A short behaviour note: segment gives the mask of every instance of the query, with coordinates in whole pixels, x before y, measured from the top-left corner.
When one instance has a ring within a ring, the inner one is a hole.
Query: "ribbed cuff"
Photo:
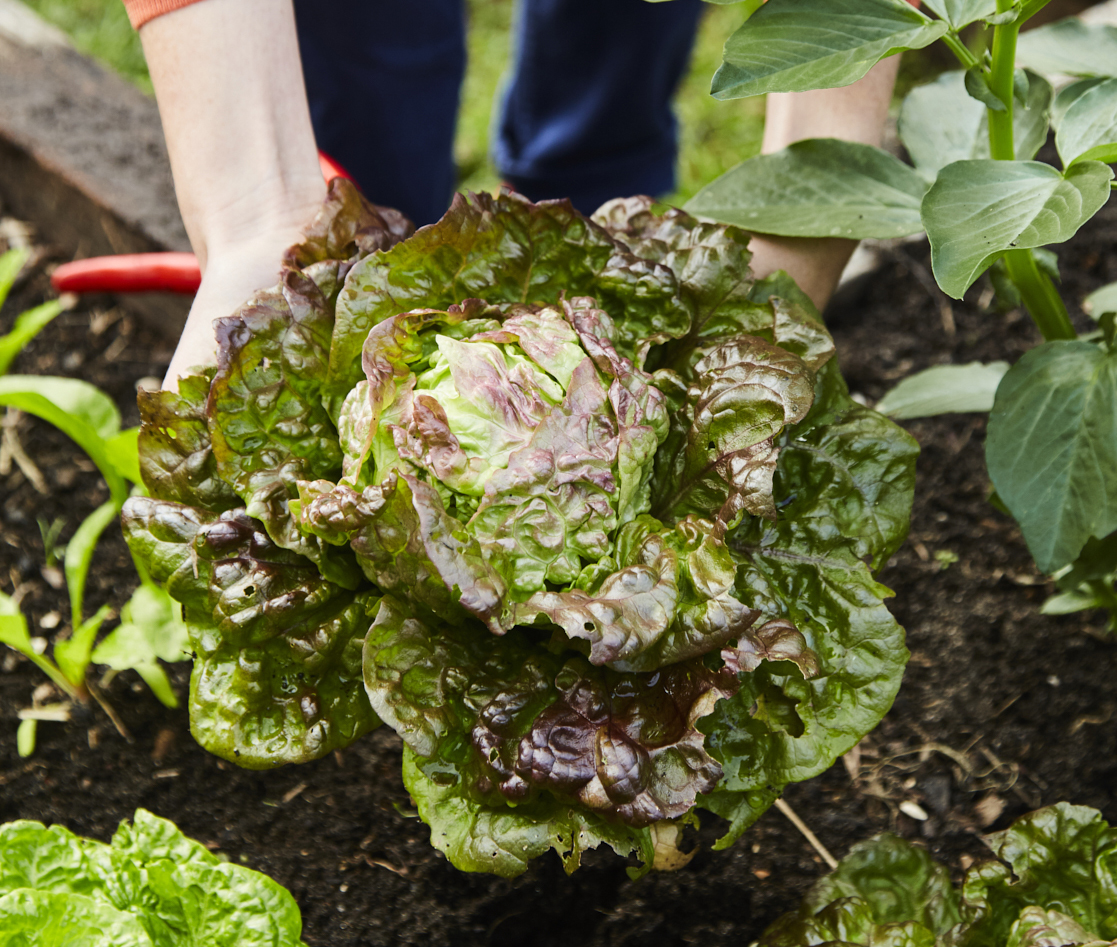
[[[147,22],[162,15],[200,1],[201,0],[123,0],[126,9],[133,28],[138,29]]]

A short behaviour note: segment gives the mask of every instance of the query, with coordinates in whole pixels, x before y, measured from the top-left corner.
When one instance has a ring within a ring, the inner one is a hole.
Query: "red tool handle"
[[[51,283],[59,293],[109,292],[120,293],[154,291],[165,291],[186,294],[195,294],[201,282],[200,268],[195,254],[183,252],[161,252],[88,258],[61,265],[53,272]]]
[[[161,252],[88,258],[61,265],[54,272],[51,279],[52,285],[59,293],[109,292],[118,293],[161,291],[191,295],[197,292],[201,279],[200,267],[194,254],[182,252]],[[336,177],[352,178],[340,165],[326,154],[319,152],[319,163],[324,179],[328,182]]]

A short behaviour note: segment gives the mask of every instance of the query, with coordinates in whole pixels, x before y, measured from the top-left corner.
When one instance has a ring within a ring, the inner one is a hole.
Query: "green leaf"
[[[689,515],[712,517],[727,525],[735,524],[743,512],[776,518],[770,485],[779,451],[775,440],[784,429],[805,418],[814,398],[814,375],[798,357],[776,346],[745,335],[711,350],[694,366],[698,381],[690,387],[684,408],[672,416],[672,430],[657,454],[652,503],[652,514],[665,521],[678,521]]]
[[[74,686],[64,674],[48,659],[37,653],[32,645],[27,622],[14,600],[0,591],[0,643],[5,644],[18,651],[40,668],[45,673],[68,695],[75,696]]]
[[[863,77],[880,60],[901,51],[926,47],[949,31],[946,23],[929,19],[901,0],[770,0],[726,41],[723,64],[713,78],[712,95],[723,100],[772,92],[791,92],[846,86]]]
[[[179,379],[178,391],[140,391],[137,398],[142,421],[138,442],[139,460],[144,485],[151,494],[167,500],[189,504],[213,512],[220,512],[240,505],[241,501],[231,486],[220,478],[213,453],[205,409],[211,382],[216,369],[211,367],[206,374],[188,375]]]
[[[948,413],[987,412],[992,410],[997,387],[1009,367],[1008,363],[998,361],[989,363],[972,362],[965,365],[940,365],[924,370],[906,378],[885,394],[875,408],[883,414],[902,420],[934,416]]]
[[[431,828],[431,844],[443,852],[458,870],[490,872],[506,878],[516,877],[526,870],[529,860],[554,848],[568,873],[578,869],[583,852],[605,843],[621,856],[639,853],[647,864],[651,862],[651,843],[647,829],[639,830],[606,820],[587,810],[544,797],[518,806],[488,805],[471,799],[460,782],[426,775],[420,765],[422,761],[409,746],[404,745],[403,780],[422,818]]]
[[[988,109],[995,112],[1006,112],[1008,107],[991,88],[988,74],[982,66],[975,66],[964,73],[964,87],[969,95]]]
[[[779,469],[780,493],[792,501],[780,507],[784,538],[791,540],[793,548],[827,553],[841,546],[875,570],[881,568],[906,538],[915,482],[914,474],[918,448],[915,440],[878,412],[852,403],[841,416],[826,425],[792,432],[784,448]]]
[[[833,356],[834,345],[816,308],[782,270],[763,280],[756,280],[749,266],[751,255],[747,249],[752,234],[735,226],[701,221],[676,208],[657,214],[654,201],[646,196],[612,200],[599,208],[592,218],[638,256],[667,265],[678,278],[681,295],[692,307],[695,315],[687,336],[663,345],[661,367],[676,370],[687,383],[694,381],[693,366],[713,347],[744,333],[778,345],[801,358],[814,371]]]
[[[27,623],[18,606],[12,598],[4,593],[0,592],[0,643],[4,643],[22,652],[31,649],[30,640]]]
[[[949,871],[932,860],[926,850],[892,834],[886,833],[854,845],[835,870],[815,884],[804,899],[804,909],[816,913],[826,905],[841,898],[857,897],[869,904],[875,921],[881,925],[915,921],[938,935],[944,934],[961,920],[959,897],[952,885]]]
[[[1056,908],[1091,934],[1091,940],[1107,941],[1117,938],[1117,829],[1110,828],[1097,810],[1061,803],[1035,811],[1017,820],[1009,829],[989,836],[986,841],[1000,860],[980,863],[968,871],[963,888],[964,901],[975,916],[967,937],[969,943],[1005,943],[1010,929],[1026,907]],[[1061,939],[1047,942],[1064,943]]]
[[[1087,313],[1097,322],[1105,314],[1113,312],[1117,314],[1117,282],[1102,287],[1089,295],[1084,302],[1083,307]]]
[[[36,744],[38,720],[33,719],[21,720],[17,728],[17,753],[22,758],[27,758],[33,754]]]
[[[1097,160],[1108,164],[1117,161],[1117,79],[1109,79],[1090,86],[1074,99],[1060,117],[1056,138],[1056,144],[1064,167],[1085,160]]]
[[[190,645],[188,629],[181,616],[181,609],[162,588],[146,583],[139,587],[122,610],[120,625],[106,636],[93,652],[91,658],[94,663],[107,665],[116,670],[135,669],[165,706],[176,707],[178,702],[165,673],[158,663],[159,659],[170,662],[185,660],[189,657]]]
[[[28,944],[67,947],[138,945],[145,947],[175,947],[192,944],[220,947],[302,947],[300,911],[289,893],[270,878],[242,866],[227,863],[181,833],[174,824],[141,809],[136,811],[133,825],[122,822],[109,845],[77,837],[59,825],[47,828],[36,822],[11,822],[0,829],[0,944],[22,947]],[[61,940],[44,939],[59,929]]]
[[[111,608],[105,604],[93,615],[75,628],[70,638],[56,643],[53,650],[53,656],[60,669],[75,687],[83,687],[94,641],[101,626],[111,613]]]
[[[371,622],[370,613],[377,599],[372,591],[355,592],[323,579],[312,561],[273,544],[244,510],[229,511],[218,516],[178,504],[136,496],[126,503],[123,518],[125,537],[134,553],[148,564],[153,578],[184,606],[195,660],[190,693],[192,735],[208,750],[243,767],[260,769],[318,758],[347,745],[379,723],[361,687],[361,644]]]
[[[737,597],[762,613],[759,622],[783,617],[793,622],[818,660],[820,674],[807,680],[788,662],[764,665],[741,679],[741,690],[699,723],[711,754],[722,763],[726,774],[718,789],[751,792],[810,778],[853,745],[861,734],[872,729],[892,704],[907,658],[902,631],[883,602],[892,593],[874,581],[863,558],[879,562],[904,539],[914,479],[915,443],[891,423],[868,409],[848,407],[836,416],[843,422],[835,431],[820,423],[841,399],[825,394],[822,376],[815,406],[821,411],[791,434],[776,477],[776,504],[781,513],[775,525],[762,520],[745,525],[729,542],[746,560],[738,573]]]
[[[1023,909],[1009,932],[1006,947],[1032,947],[1037,944],[1084,945],[1090,942],[1095,947],[1106,947],[1090,932],[1072,918],[1056,910],[1045,910],[1036,906],[1028,906]]]
[[[956,161],[990,157],[987,110],[966,92],[963,70],[945,72],[933,81],[917,87],[904,99],[899,119],[899,135],[916,169],[932,183],[941,169]],[[1033,72],[1029,77],[1027,107],[1017,104],[1013,111],[1014,138],[1018,159],[1032,159],[1046,140],[1052,97],[1051,84]]]
[[[517,195],[458,195],[442,220],[417,232],[414,237],[388,251],[370,256],[351,270],[337,301],[337,324],[332,340],[327,393],[333,416],[337,418],[342,400],[361,377],[361,351],[372,327],[400,313],[419,308],[445,310],[473,296],[493,304],[530,303],[557,305],[563,297],[591,296],[612,318],[617,328],[617,350],[623,355],[636,358],[640,347],[685,335],[690,327],[690,312],[679,297],[676,277],[667,267],[636,258],[602,229],[579,215],[567,201],[532,204]]]
[[[13,285],[31,254],[29,250],[22,248],[13,248],[0,255],[0,307],[5,302]]]
[[[85,451],[97,466],[107,481],[115,503],[121,504],[128,495],[127,483],[117,471],[107,448],[107,439],[119,433],[120,415],[110,398],[93,385],[76,379],[35,376],[9,375],[0,377],[0,405],[8,405],[38,416],[59,428]]]
[[[700,796],[696,804],[698,808],[706,809],[727,820],[731,823],[725,834],[715,842],[712,848],[719,851],[726,849],[738,840],[774,803],[777,798],[782,794],[783,788],[766,787],[752,792],[735,792],[719,789],[707,795]]]
[[[1117,357],[1084,340],[1045,343],[1025,354],[1003,379],[989,423],[986,453],[988,471],[998,494],[1015,517],[1039,568],[1048,574],[1073,561],[1091,536],[1103,537],[1117,529]]]
[[[0,895],[20,889],[32,889],[80,894],[93,894],[99,885],[98,872],[107,867],[106,846],[100,843],[86,843],[61,825],[55,825],[48,828],[37,822],[22,820],[0,824]]]
[[[325,579],[354,590],[360,583],[360,573],[349,551],[320,543],[317,537],[300,532],[288,507],[300,480],[335,479],[341,475],[342,454],[336,429],[321,401],[334,319],[329,300],[336,291],[340,273],[337,262],[313,264],[305,273],[286,269],[278,286],[258,293],[234,315],[218,324],[219,365],[210,387],[206,411],[218,475],[235,489],[246,505],[247,515],[263,523],[272,541],[315,562]]]
[[[1075,165],[1062,174],[1050,166],[1038,162],[982,160],[957,161],[943,169],[923,200],[922,217],[932,247],[932,265],[938,284],[950,296],[958,299],[995,260],[1009,249],[1038,247],[1067,240],[1108,201],[1113,171],[1101,162],[1088,161]]]
[[[948,22],[954,30],[959,30],[963,27],[980,19],[985,19],[995,14],[997,10],[996,0],[924,0],[926,6]]]
[[[64,567],[71,608],[71,622],[74,629],[83,622],[83,604],[85,583],[96,546],[104,530],[116,519],[118,512],[117,504],[110,500],[100,506],[81,523],[66,546]]]
[[[155,947],[142,925],[132,914],[118,910],[104,900],[81,895],[22,889],[0,896],[0,946],[5,947],[22,947],[27,944],[37,947],[124,947]]]
[[[703,747],[703,737],[694,724],[737,687],[734,671],[711,671],[698,659],[671,665],[651,673],[617,673],[594,667],[576,653],[552,654],[519,631],[498,639],[474,621],[457,627],[423,623],[392,597],[385,598],[364,645],[364,683],[375,709],[418,755],[418,768],[443,784],[457,782],[461,793],[495,807],[520,805],[551,796],[601,817],[640,827],[687,814],[699,793],[712,790],[720,777],[720,769]]]
[[[1088,25],[1076,17],[1070,17],[1052,24],[1021,33],[1017,48],[1017,62],[1045,75],[1065,75],[1091,77],[1117,77],[1117,27],[1105,25]]]
[[[0,375],[6,374],[12,363],[25,346],[47,325],[64,310],[63,304],[57,300],[51,300],[24,312],[18,316],[11,331],[0,338]],[[3,258],[0,256],[0,271],[3,267]],[[0,294],[0,306],[3,301],[3,294]],[[4,274],[0,273],[0,285]],[[10,253],[23,251],[8,251]]]
[[[915,171],[887,153],[871,146],[834,139],[814,139],[798,142],[777,153],[758,156],[735,167],[702,189],[687,203],[687,211],[761,233],[799,237],[892,238],[919,232],[922,228],[919,209],[928,185]]]
[[[135,484],[142,484],[142,475],[140,469],[138,443],[140,428],[134,427],[122,431],[107,440],[106,448],[112,463],[120,475]]]
[[[111,398],[95,386],[82,380],[62,377],[23,375],[11,375],[0,378],[0,398],[27,392],[36,394],[49,401],[59,410],[84,423],[101,438],[107,440],[120,431],[120,414]]]

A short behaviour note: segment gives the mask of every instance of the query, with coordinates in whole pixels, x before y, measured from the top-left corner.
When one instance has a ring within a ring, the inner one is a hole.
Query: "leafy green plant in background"
[[[135,669],[164,704],[176,706],[178,702],[156,657],[169,661],[183,660],[186,641],[185,626],[167,593],[151,582],[141,570],[141,585],[122,612],[122,623],[95,648],[96,637],[112,610],[106,605],[89,617],[84,614],[84,589],[95,550],[103,531],[116,521],[133,484],[139,483],[137,429],[121,431],[121,416],[110,398],[90,383],[75,379],[44,376],[5,374],[15,357],[33,337],[66,307],[63,302],[54,299],[16,317],[12,332],[0,338],[0,407],[25,411],[53,424],[77,443],[95,463],[109,486],[110,498],[88,516],[65,545],[63,568],[70,601],[71,635],[54,643],[53,660],[38,649],[16,600],[0,592],[0,641],[17,650],[40,667],[69,699],[87,703],[91,695],[85,678],[90,663],[107,664],[115,670]],[[21,722],[18,734],[18,751],[25,756],[33,752],[39,719],[66,719],[66,706],[31,709]],[[0,257],[0,306],[29,256],[24,250],[11,250]],[[44,548],[57,541],[57,529],[44,530]]]
[[[934,862],[923,848],[888,833],[855,845],[834,872],[819,881],[804,899],[799,910],[777,920],[757,941],[757,947],[803,947],[823,943],[840,943],[858,947],[1039,947],[1043,945],[1109,947],[1117,941],[1117,833],[1096,810],[1062,803],[1026,814],[1006,829],[984,839],[996,858],[971,865],[960,889],[952,884],[948,868]]]
[[[893,422],[851,400],[832,357],[833,344],[812,304],[784,274],[758,281],[749,273],[748,234],[674,211],[656,217],[647,198],[613,201],[588,220],[562,201],[536,205],[514,195],[458,197],[443,221],[415,233],[395,212],[374,208],[339,178],[306,242],[288,250],[282,281],[218,324],[219,368],[182,378],[178,392],[141,393],[140,465],[150,496],[129,499],[124,512],[125,537],[150,571],[183,605],[196,658],[190,694],[191,731],[205,748],[243,766],[261,768],[318,758],[385,721],[405,742],[404,780],[438,847],[460,868],[514,875],[552,847],[573,871],[583,851],[604,843],[649,865],[679,863],[672,840],[701,807],[731,820],[720,848],[737,839],[789,783],[816,776],[878,722],[896,693],[908,652],[874,574],[903,540],[910,512],[916,446]]]
[[[47,827],[34,821],[16,821],[0,825],[0,946],[9,947],[176,947],[190,943],[210,947],[303,947],[301,914],[291,894],[268,876],[242,866],[230,864],[185,835],[171,822],[138,808],[131,823],[122,822],[109,844],[77,836],[61,826]]]
[[[959,299],[983,272],[990,271],[1000,295],[1025,306],[1046,340],[1014,365],[938,367],[905,382],[881,402],[881,409],[901,418],[958,410],[991,410],[986,447],[987,466],[1000,503],[1016,518],[1040,570],[1057,576],[1064,593],[1047,605],[1048,612],[1114,604],[1112,547],[1117,541],[1117,350],[1114,346],[1112,287],[1093,300],[1099,330],[1079,339],[1052,278],[1052,256],[1044,247],[1066,241],[1109,200],[1114,175],[1106,162],[1117,161],[1117,29],[1067,20],[1020,35],[1021,28],[1048,0],[925,0],[926,13],[900,0],[768,0],[726,41],[722,65],[712,80],[714,96],[728,98],[849,85],[886,56],[944,41],[964,67],[913,90],[903,103],[898,129],[914,167],[874,147],[831,140],[804,140],[777,154],[750,159],[706,187],[686,205],[692,213],[764,233],[802,237],[892,238],[926,230],[935,278],[946,294]],[[959,31],[978,20],[991,27],[989,49],[966,47]],[[1062,169],[1032,160],[1053,127]],[[1078,78],[1056,95],[1047,77],[1057,73]]]

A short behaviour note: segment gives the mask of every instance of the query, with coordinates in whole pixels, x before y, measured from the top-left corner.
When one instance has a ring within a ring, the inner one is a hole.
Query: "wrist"
[[[325,200],[326,186],[316,167],[313,178],[289,185],[258,184],[251,189],[222,202],[211,201],[207,207],[182,208],[187,230],[204,274],[210,260],[232,261],[248,259],[262,261],[271,259],[278,270],[283,251],[301,239]]]

